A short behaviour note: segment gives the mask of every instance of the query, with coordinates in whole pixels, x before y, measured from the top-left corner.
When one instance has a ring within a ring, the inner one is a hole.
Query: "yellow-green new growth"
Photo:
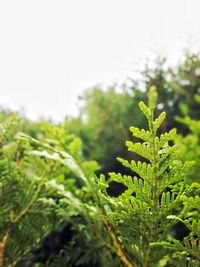
[[[167,240],[169,236],[169,231],[172,223],[167,216],[171,215],[181,202],[181,196],[186,189],[183,182],[189,165],[177,160],[177,150],[176,146],[170,145],[169,141],[173,139],[176,134],[176,130],[172,129],[169,133],[164,133],[158,136],[157,131],[163,122],[166,116],[165,112],[161,113],[158,118],[154,118],[157,100],[157,92],[155,87],[151,87],[149,91],[149,99],[148,106],[143,102],[139,102],[139,106],[148,121],[149,129],[147,130],[131,127],[130,129],[134,137],[139,138],[141,141],[134,142],[130,141],[125,142],[129,151],[141,156],[139,160],[135,160],[135,157],[130,161],[120,158],[117,159],[126,167],[133,171],[133,176],[129,175],[123,175],[120,173],[110,173],[110,180],[123,184],[127,189],[116,198],[112,198],[107,195],[102,198],[105,204],[106,199],[110,206],[106,215],[114,229],[118,234],[119,241],[127,254],[127,258],[137,267],[157,266],[164,256],[166,252],[164,248],[160,246],[151,246],[163,240]]]
[[[150,110],[154,111],[154,110],[156,107],[158,94],[157,93],[156,88],[157,87],[153,86],[149,89],[149,106]]]

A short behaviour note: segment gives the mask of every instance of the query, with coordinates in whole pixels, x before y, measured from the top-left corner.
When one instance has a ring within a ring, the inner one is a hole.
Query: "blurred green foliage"
[[[155,62],[148,62],[140,72],[137,79],[129,77],[123,85],[116,84],[105,88],[97,86],[85,92],[81,98],[81,104],[80,115],[76,118],[70,118],[65,121],[65,127],[69,132],[74,133],[83,140],[83,154],[88,159],[93,159],[98,161],[101,167],[101,172],[114,171],[128,172],[113,160],[117,156],[129,158],[130,156],[125,149],[124,142],[130,138],[130,133],[128,129],[132,125],[145,129],[145,124],[137,105],[138,101],[146,101],[148,90],[154,84],[158,91],[158,105],[156,111],[157,116],[164,111],[168,114],[168,119],[162,126],[160,130],[161,133],[176,127],[179,134],[184,136],[189,134],[190,129],[184,124],[177,121],[176,116],[183,116],[183,109],[187,110],[187,115],[194,120],[198,120],[200,116],[199,104],[194,100],[194,96],[197,94],[200,87],[200,54],[187,53],[181,62],[172,67],[168,66],[166,59],[162,59],[158,58]]]
[[[45,121],[41,121],[35,124],[23,119],[18,118],[16,114],[12,116],[6,114],[6,120],[1,120],[0,127],[0,173],[1,173],[0,184],[0,266],[16,266],[20,267],[25,266],[83,266],[85,264],[93,264],[101,262],[102,266],[105,266],[104,261],[109,262],[115,262],[112,250],[107,250],[110,241],[105,230],[102,225],[101,212],[93,203],[93,192],[86,177],[90,177],[99,167],[95,161],[84,161],[81,148],[82,144],[80,138],[67,134],[62,126],[55,126],[50,123]],[[54,229],[53,239],[33,255],[32,252],[37,250],[42,239]],[[63,247],[66,243],[62,243],[69,238],[66,249],[67,253],[55,256],[57,249],[60,241]],[[64,231],[67,236],[61,236],[59,241],[55,233],[59,233],[60,229],[69,223],[68,232]],[[36,264],[44,259],[49,264]],[[36,135],[37,139],[27,135],[27,132]],[[55,257],[55,261],[60,263],[55,265],[54,261],[48,262],[53,257]],[[26,133],[19,133],[23,128]],[[64,261],[65,265],[60,264]]]
[[[80,117],[57,125],[44,120],[33,123],[17,114],[11,114],[7,111],[1,112],[0,135],[0,259],[0,266],[12,267],[43,266],[56,267],[60,266],[73,267],[123,267],[165,267],[181,266],[198,267],[200,259],[199,240],[200,236],[199,197],[200,184],[198,182],[198,164],[194,165],[193,160],[200,159],[195,151],[199,152],[199,121],[190,118],[188,114],[188,104],[180,107],[185,118],[178,117],[176,121],[187,124],[191,131],[190,135],[192,142],[187,142],[188,135],[182,136],[176,136],[176,129],[165,132],[165,112],[158,112],[157,103],[158,94],[155,86],[151,86],[148,96],[148,106],[146,95],[135,89],[136,94],[125,92],[121,93],[112,88],[105,92],[97,88],[89,93],[86,112],[92,116]],[[117,142],[121,143],[119,135],[122,134],[129,151],[119,153],[118,162],[129,169],[130,175],[125,175],[117,170],[106,175],[96,175],[100,165],[95,161],[85,159],[92,156],[102,158],[102,163],[106,164],[103,158],[109,157],[121,147],[114,150],[117,143],[113,142],[117,131]],[[133,101],[142,97],[146,98],[145,102],[140,101],[139,106],[141,113],[137,112],[136,101],[133,110],[136,114],[137,124],[130,128],[134,140],[124,132],[131,122],[125,123],[125,114],[131,121],[131,115],[127,113]],[[177,222],[181,222],[187,232],[178,240],[171,232]],[[83,144],[77,133],[84,134],[88,141],[96,142],[97,150],[93,147],[89,147],[88,154],[83,150]],[[124,185],[125,189],[116,196],[110,196],[109,190],[113,181],[120,185]],[[98,143],[97,137],[108,141],[107,145]],[[121,107],[121,101],[128,102],[127,107]],[[102,153],[107,153],[107,146],[112,152],[108,155]],[[95,96],[89,105],[89,100],[91,95]],[[194,152],[189,154],[191,143]],[[93,121],[93,114],[100,120]],[[114,104],[109,106],[110,101],[115,99]],[[127,156],[132,151],[136,156]],[[134,127],[141,123],[143,127]],[[187,182],[187,178],[191,178],[191,183]],[[103,128],[100,122],[106,123]],[[54,238],[49,239],[48,233]],[[144,120],[140,117],[143,112]],[[95,106],[93,101],[98,101]],[[195,98],[199,100],[198,94]]]
[[[98,161],[101,165],[104,171],[112,170],[113,168],[117,168],[114,158],[118,155],[122,155],[126,154],[124,146],[124,142],[130,138],[129,128],[135,121],[137,125],[144,124],[142,117],[139,113],[137,102],[143,98],[143,94],[140,90],[135,90],[134,95],[126,90],[117,92],[115,85],[104,91],[100,88],[96,87],[86,92],[83,98],[85,105],[81,111],[79,122],[81,122],[79,132],[75,127],[75,133],[81,137],[85,146],[83,147],[85,156],[88,158],[92,158]],[[73,120],[66,123],[66,129],[71,124],[75,122]]]
[[[164,111],[168,114],[168,119],[162,126],[160,130],[161,133],[176,127],[179,134],[183,136],[189,135],[191,128],[177,120],[177,117],[189,116],[193,120],[199,120],[200,116],[199,104],[193,99],[197,94],[200,87],[200,55],[196,53],[186,53],[181,61],[172,67],[167,65],[167,60],[159,57],[153,62],[148,60],[142,69],[138,71],[136,79],[129,77],[122,85],[116,84],[107,87],[99,85],[86,91],[80,98],[80,104],[81,108],[77,117],[68,118],[62,123],[57,125],[63,127],[63,135],[67,134],[72,139],[76,136],[82,140],[82,157],[88,160],[96,160],[100,166],[100,172],[105,173],[109,171],[120,171],[128,174],[129,171],[123,168],[115,159],[118,156],[130,158],[130,156],[125,149],[124,142],[130,139],[129,127],[132,125],[145,129],[145,122],[139,111],[137,103],[140,101],[146,101],[148,90],[154,84],[158,91],[158,105],[156,111],[157,116]],[[45,120],[41,120],[33,123],[26,119],[21,117],[19,128],[24,132],[35,138],[40,138],[49,134],[44,128],[50,128],[53,123]],[[1,111],[0,118],[6,118],[10,116],[10,111]],[[191,136],[188,136],[189,145]],[[187,155],[192,153],[187,150]]]
[[[184,117],[177,116],[176,118],[177,122],[178,122],[187,126],[189,130],[189,132],[184,136],[181,134],[177,135],[174,141],[179,146],[180,150],[180,158],[183,160],[195,160],[195,164],[191,169],[188,179],[188,182],[194,182],[192,181],[200,182],[200,120],[196,120],[191,118],[188,114],[189,113],[187,104],[182,104],[181,106],[182,112],[182,116]],[[196,101],[199,105],[199,110],[200,108],[200,102],[199,95],[195,95],[195,99]]]

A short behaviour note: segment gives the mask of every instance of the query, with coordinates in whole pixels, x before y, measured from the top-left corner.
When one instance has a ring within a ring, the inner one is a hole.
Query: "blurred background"
[[[199,0],[153,0],[149,1],[123,0],[107,0],[41,1],[0,1],[0,95],[1,121],[15,113],[21,118],[23,131],[27,132],[35,137],[41,136],[47,124],[61,127],[68,133],[79,137],[83,144],[83,156],[87,159],[94,159],[99,163],[103,172],[114,170],[120,172],[122,167],[114,159],[118,156],[126,158],[132,157],[127,152],[124,142],[130,139],[129,126],[134,125],[145,129],[146,122],[138,108],[138,101],[147,101],[147,92],[151,85],[156,85],[159,95],[158,114],[163,110],[167,112],[167,121],[162,127],[163,132],[176,126],[180,135],[176,142],[181,144],[185,150],[185,157],[193,158],[195,153],[200,159],[199,144],[199,129],[196,128],[200,113],[199,105],[197,100],[200,86],[200,57],[199,52],[200,32],[199,28],[200,22],[199,10],[200,4]]]
[[[23,0],[15,1],[10,0],[0,2],[0,77],[0,105],[15,110],[22,110],[31,120],[40,117],[51,118],[59,122],[67,115],[77,115],[79,105],[78,96],[82,95],[84,90],[98,84],[108,84],[124,82],[128,76],[134,77],[135,70],[139,71],[144,66],[146,58],[152,59],[157,55],[167,58],[168,63],[175,64],[184,57],[184,48],[193,51],[198,51],[200,38],[199,26],[200,22],[199,12],[200,4],[198,0],[153,0],[149,1],[143,0],[138,1],[134,0],[115,0],[55,1],[27,1]]]

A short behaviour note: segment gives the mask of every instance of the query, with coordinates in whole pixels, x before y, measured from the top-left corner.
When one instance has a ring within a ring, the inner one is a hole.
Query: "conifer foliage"
[[[151,87],[149,97],[149,105],[147,106],[142,102],[139,103],[139,107],[147,119],[149,128],[148,130],[140,129],[133,127],[129,128],[135,138],[142,140],[135,143],[127,140],[126,145],[130,152],[136,153],[144,159],[142,162],[133,160],[130,162],[121,158],[117,158],[122,164],[133,171],[133,176],[122,175],[121,173],[110,173],[110,181],[115,181],[124,185],[127,189],[121,195],[116,198],[112,198],[105,193],[102,189],[99,193],[102,204],[105,208],[107,218],[117,236],[118,241],[122,246],[128,260],[124,262],[124,266],[135,266],[139,267],[156,266],[199,266],[200,244],[199,246],[200,229],[199,210],[198,206],[199,196],[188,198],[190,189],[184,181],[189,168],[194,163],[190,162],[182,163],[177,157],[177,147],[169,144],[176,134],[176,130],[172,129],[169,133],[164,133],[157,137],[157,132],[165,118],[165,112],[161,113],[158,118],[154,118],[157,97],[157,93],[154,87]],[[180,221],[191,230],[189,236],[183,238],[183,242],[177,240],[170,234],[176,221]],[[192,215],[188,213],[189,209],[197,215],[194,221]],[[188,216],[187,221],[181,218]]]
[[[148,106],[140,101],[139,106],[147,121],[148,129],[130,128],[135,140],[125,142],[129,152],[137,154],[141,159],[137,161],[118,158],[119,163],[133,171],[131,176],[112,172],[107,179],[104,175],[96,176],[95,172],[98,168],[98,163],[85,161],[82,156],[80,139],[70,135],[66,135],[62,128],[45,125],[43,130],[37,139],[23,133],[18,133],[18,122],[15,118],[2,123],[0,127],[0,243],[0,267],[44,266],[57,267],[93,267],[171,267],[175,266],[186,267],[200,267],[200,216],[199,212],[200,202],[200,186],[198,182],[192,183],[186,182],[190,168],[194,162],[181,162],[180,157],[179,147],[173,144],[177,131],[173,129],[167,133],[160,133],[161,126],[167,115],[163,112],[155,119],[157,99],[157,90],[153,86],[149,91],[149,101]],[[113,181],[122,184],[127,188],[117,197],[111,197],[108,193],[109,184]],[[184,233],[178,233],[180,227],[184,228]]]

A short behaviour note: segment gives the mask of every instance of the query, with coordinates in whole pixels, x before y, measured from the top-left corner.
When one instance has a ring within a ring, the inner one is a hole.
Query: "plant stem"
[[[119,242],[117,238],[111,225],[107,222],[106,217],[105,211],[102,208],[102,216],[104,224],[113,242],[113,245],[115,249],[115,251],[117,255],[125,267],[135,267],[128,259],[125,254],[122,247]]]
[[[144,262],[144,263],[143,267],[147,267],[148,265],[149,259],[151,252],[150,242],[149,240],[148,246],[145,257]]]
[[[3,267],[4,258],[4,254],[5,248],[7,242],[8,236],[8,231],[4,236],[2,242],[0,242],[0,267]]]

